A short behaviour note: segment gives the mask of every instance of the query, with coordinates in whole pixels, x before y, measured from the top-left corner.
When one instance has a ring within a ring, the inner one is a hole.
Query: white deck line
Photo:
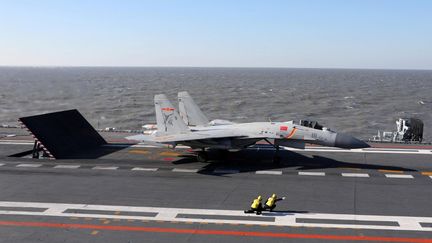
[[[16,165],[16,167],[20,167],[31,168],[36,168],[42,166],[42,164],[20,164]]]
[[[377,148],[355,149],[343,149],[330,147],[320,148],[312,146],[308,146],[304,149],[299,149],[287,147],[280,147],[285,150],[304,152],[332,152],[355,153],[373,153],[396,154],[432,154],[432,150],[428,149],[414,149],[407,148],[403,149],[391,148]],[[112,147],[124,147],[147,148],[167,148],[167,146],[158,146],[143,144],[137,144],[130,146],[131,145],[113,144],[108,144],[103,146]],[[0,144],[21,145],[33,145],[34,143],[33,141],[23,140],[0,140]],[[275,150],[272,148],[268,148],[263,147],[258,149],[262,150]],[[191,147],[185,146],[176,146],[176,148],[183,148],[187,149]],[[250,149],[256,149],[255,147]],[[413,150],[411,151],[405,151],[407,150]]]
[[[116,170],[119,168],[115,166],[95,166],[91,169],[100,170]]]
[[[52,168],[61,169],[77,169],[81,166],[79,165],[57,165]]]
[[[15,145],[32,145],[34,144],[34,140],[33,142],[26,140],[0,140],[0,144]]]
[[[282,171],[278,171],[266,170],[258,170],[260,171],[256,171],[255,174],[266,175],[282,175]]]
[[[4,163],[0,163],[0,166],[4,166],[6,164]]]
[[[135,167],[130,170],[135,171],[153,171],[153,172],[158,170],[158,168],[145,168],[139,167]]]
[[[407,149],[379,148],[373,149],[375,148],[357,149],[350,149],[328,148],[329,149],[310,148],[306,147],[305,149],[300,149],[287,147],[283,147],[283,149],[291,151],[306,152],[333,152],[354,153],[373,153],[394,154],[432,154],[432,151],[427,149]],[[405,151],[407,150],[413,150],[411,151]]]
[[[174,172],[179,172],[190,173],[194,173],[198,172],[198,169],[187,169],[175,168],[171,171]]]
[[[241,210],[192,209],[180,208],[171,208],[149,207],[99,205],[77,204],[40,203],[32,202],[14,202],[0,201],[0,206],[5,207],[16,207],[47,208],[42,212],[11,210],[4,210],[0,211],[0,215],[50,216],[57,217],[68,217],[118,219],[153,220],[158,220],[178,222],[196,222],[219,223],[233,223],[251,225],[295,226],[330,228],[374,229],[379,230],[414,231],[427,231],[432,232],[432,227],[422,227],[419,223],[432,223],[432,217],[395,216],[373,215],[339,214],[328,214],[311,212],[309,213],[276,213],[264,212],[260,217],[272,217],[276,221],[264,221],[254,220],[257,215],[247,215]],[[391,222],[397,222],[397,226],[374,225],[356,224],[318,223],[296,223],[297,219],[334,220],[341,220]],[[67,210],[95,210],[106,211],[141,212],[157,213],[156,216],[113,215],[94,212],[88,213],[63,213]],[[222,216],[222,219],[206,219],[205,217],[195,218],[179,218],[177,214],[196,215],[215,215]],[[229,219],[223,219],[224,216],[230,217],[235,216],[242,216],[246,218],[233,220]]]
[[[413,177],[412,175],[400,174],[386,174],[384,175],[388,178],[399,178],[408,179],[412,179]]]
[[[298,172],[298,175],[315,176],[325,176],[325,172]]]
[[[345,177],[360,177],[364,178],[369,177],[369,174],[365,173],[342,173],[342,176]]]

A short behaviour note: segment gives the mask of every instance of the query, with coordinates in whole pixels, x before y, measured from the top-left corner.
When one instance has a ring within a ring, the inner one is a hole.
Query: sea
[[[225,119],[237,122],[307,120],[314,120],[333,130],[348,133],[363,139],[369,139],[379,131],[392,131],[396,129],[396,118],[415,117],[424,121],[424,141],[432,141],[432,70],[384,70],[326,69],[262,68],[204,68],[182,67],[0,67],[0,124],[16,124],[19,117],[70,109],[78,109],[95,128],[115,127],[117,129],[141,129],[142,125],[155,123],[153,96],[162,93],[167,95],[176,107],[178,91],[188,91],[205,114],[211,119]]]

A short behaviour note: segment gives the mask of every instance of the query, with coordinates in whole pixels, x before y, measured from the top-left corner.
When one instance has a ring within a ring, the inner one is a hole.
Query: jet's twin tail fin
[[[154,100],[156,116],[157,126],[158,130],[158,134],[175,134],[188,132],[191,130],[187,126],[183,121],[177,111],[168,99],[164,94],[158,94],[160,95],[155,95]]]
[[[190,96],[188,92],[184,91],[183,92],[179,92],[178,95],[179,109],[180,115],[184,122],[189,126],[208,126],[210,121],[208,119],[194,101],[192,97]]]

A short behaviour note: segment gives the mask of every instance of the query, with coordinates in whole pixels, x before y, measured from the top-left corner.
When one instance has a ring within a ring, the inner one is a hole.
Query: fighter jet
[[[210,121],[201,110],[187,91],[183,91],[178,93],[179,112],[180,116],[186,124],[190,127],[202,127],[222,125],[231,125],[236,123],[230,121],[221,119],[217,119]]]
[[[274,158],[274,162],[278,163],[280,159],[277,155],[281,146],[300,148],[304,148],[305,143],[316,144],[333,147],[352,149],[370,147],[364,142],[346,134],[338,133],[322,127],[310,127],[294,123],[293,121],[285,122],[264,122],[234,123],[224,120],[220,120],[228,124],[212,124],[202,112],[189,95],[181,92],[179,95],[181,117],[179,113],[164,94],[155,95],[154,100],[157,125],[157,132],[151,135],[138,135],[127,137],[127,139],[160,144],[168,144],[174,147],[180,144],[189,146],[193,149],[198,149],[197,154],[198,161],[207,161],[208,158],[207,151],[212,150],[224,150],[222,151],[244,149],[255,144],[260,140],[264,140],[275,147],[276,150]]]

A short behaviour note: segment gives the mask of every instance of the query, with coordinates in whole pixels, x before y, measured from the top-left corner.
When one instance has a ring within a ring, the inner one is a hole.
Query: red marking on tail
[[[168,107],[164,108],[161,108],[162,111],[172,111],[176,110],[173,108]]]

